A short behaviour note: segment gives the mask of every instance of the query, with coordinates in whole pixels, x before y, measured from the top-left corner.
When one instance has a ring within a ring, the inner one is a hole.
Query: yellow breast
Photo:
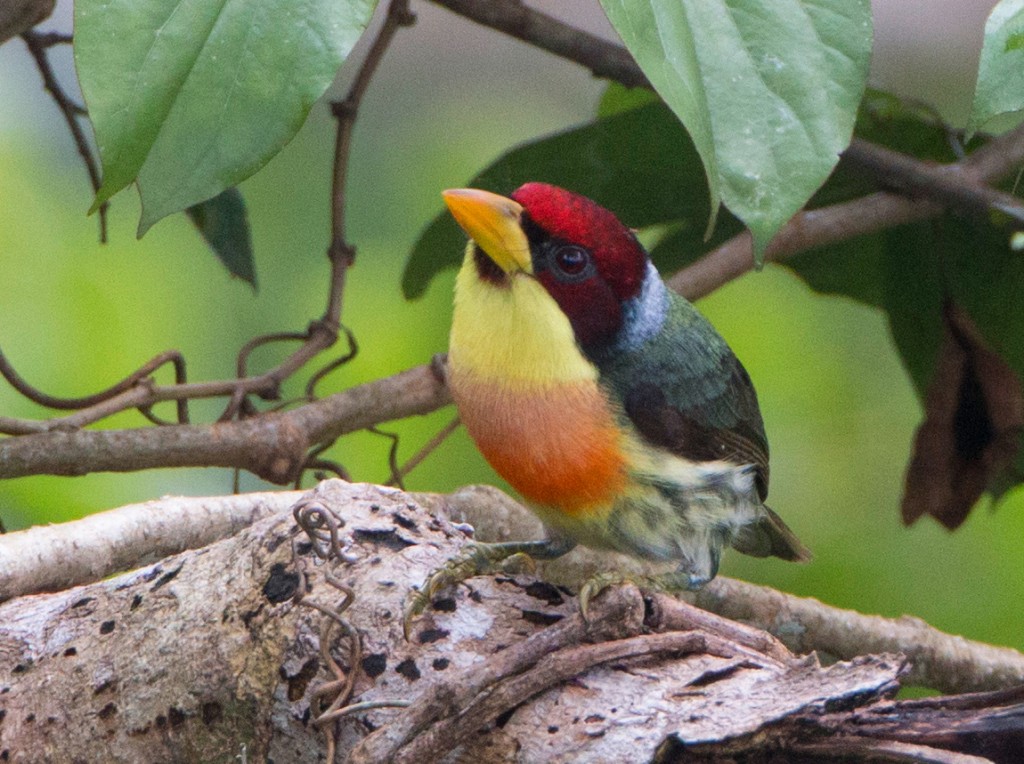
[[[469,258],[458,276],[449,358],[451,389],[463,422],[486,459],[527,501],[573,514],[607,507],[626,484],[626,464],[612,406],[599,386],[597,369],[578,351],[569,321],[538,281],[524,274],[514,274],[506,287],[480,281]]]

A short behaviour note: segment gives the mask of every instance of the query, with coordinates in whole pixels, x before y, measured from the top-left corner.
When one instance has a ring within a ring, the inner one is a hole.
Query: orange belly
[[[572,514],[607,507],[626,484],[626,464],[621,448],[621,438],[606,396],[592,380],[518,389],[501,382],[484,381],[452,370],[451,387],[461,418],[481,452],[498,473],[529,501]]]

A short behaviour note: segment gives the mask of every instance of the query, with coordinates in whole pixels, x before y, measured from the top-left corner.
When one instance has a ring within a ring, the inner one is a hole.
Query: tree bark
[[[517,505],[493,490],[473,489],[448,496],[409,494],[381,487],[328,481],[298,499],[293,511],[271,511],[232,536],[127,573],[54,593],[17,596],[0,605],[0,762],[314,761],[329,757],[352,762],[476,762],[762,760],[771,755],[802,759],[944,761],[1012,761],[1023,749],[1024,698],[1019,690],[901,704],[888,700],[909,668],[900,654],[875,654],[823,667],[814,655],[798,656],[767,632],[716,616],[665,595],[643,597],[632,585],[607,590],[583,619],[569,589],[525,575],[480,576],[443,595],[403,639],[402,613],[410,591],[470,540],[470,526],[450,519],[479,514],[479,534],[511,534],[530,523]],[[16,558],[18,533],[3,540]],[[242,498],[224,503],[237,513]]]

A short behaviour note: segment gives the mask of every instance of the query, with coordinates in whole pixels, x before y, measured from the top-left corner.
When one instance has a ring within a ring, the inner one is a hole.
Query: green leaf
[[[239,190],[233,186],[213,198],[188,208],[186,212],[214,253],[231,274],[247,282],[256,290],[257,284],[250,231],[244,200]]]
[[[599,118],[606,117],[632,110],[651,103],[660,102],[660,98],[656,92],[644,87],[628,88],[618,82],[611,82],[605,90],[598,105],[597,114]]]
[[[978,130],[995,117],[1024,110],[1024,4],[1024,0],[1003,0],[998,3],[989,16],[986,24],[972,110],[966,130],[965,140],[969,140]]]
[[[912,224],[810,251],[782,261],[817,291],[849,297],[884,310],[897,349],[922,402],[933,380],[943,334],[943,303],[949,299],[970,316],[988,344],[1020,378],[1024,378],[1024,313],[1015,309],[1024,290],[1024,258],[1011,247],[1011,235],[996,218],[967,220],[948,215],[935,220]],[[882,93],[869,92],[857,121],[856,135],[928,161],[947,163],[956,160],[950,129],[931,112]],[[838,203],[875,190],[860,172],[842,162],[810,206]],[[1024,480],[1024,440],[1015,462],[993,476],[988,488],[998,495]]]
[[[703,161],[709,183],[713,211],[722,202],[752,230],[758,262],[772,236],[803,205],[828,176],[849,139],[867,75],[872,36],[869,0],[679,0],[600,0],[606,14],[654,87],[686,126]]]
[[[599,120],[594,123],[515,148],[470,181],[469,186],[506,194],[528,181],[542,181],[572,189],[613,210],[625,224],[637,228],[668,223],[683,223],[700,231],[710,211],[700,161],[687,134],[672,113],[660,101]],[[422,295],[431,279],[442,270],[460,263],[465,249],[465,236],[445,211],[430,224],[416,244],[403,272],[402,289],[408,299]]]
[[[103,164],[103,181],[92,210],[133,181],[138,183],[143,208],[139,236],[160,218],[212,197],[256,172],[296,134],[313,103],[321,96],[370,19],[376,0],[276,0],[272,3],[243,0],[78,0],[75,4],[75,62]]]

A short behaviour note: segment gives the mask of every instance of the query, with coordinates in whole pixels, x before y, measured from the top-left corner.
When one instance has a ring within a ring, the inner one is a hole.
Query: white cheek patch
[[[616,349],[627,350],[636,348],[658,333],[662,328],[668,311],[669,297],[666,287],[653,263],[648,261],[647,268],[640,294],[623,304],[623,329],[615,344]]]

